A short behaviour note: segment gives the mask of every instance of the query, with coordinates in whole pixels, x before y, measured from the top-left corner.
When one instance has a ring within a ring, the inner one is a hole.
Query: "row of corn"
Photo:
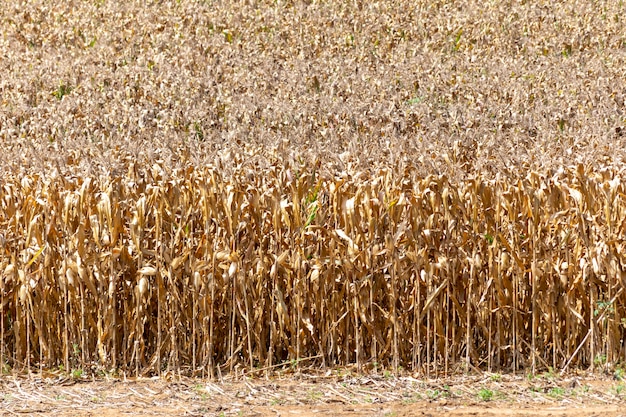
[[[126,175],[116,177],[4,176],[0,189],[0,363],[5,368],[115,369],[138,374],[157,374],[169,370],[208,375],[240,369],[253,373],[287,364],[313,366],[355,365],[359,370],[403,368],[434,375],[468,369],[507,370],[605,366],[616,365],[625,354],[626,314],[625,187],[616,171],[590,171],[582,167],[544,174],[531,173],[518,180],[474,178],[453,182],[442,176],[420,176],[417,171],[321,174],[315,167],[275,164],[264,168],[240,166],[227,176],[216,169],[191,167],[170,172],[160,165],[140,167],[130,164]]]

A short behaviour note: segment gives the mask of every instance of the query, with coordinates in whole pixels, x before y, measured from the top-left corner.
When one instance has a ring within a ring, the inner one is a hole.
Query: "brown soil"
[[[326,373],[322,375],[301,374],[267,379],[247,379],[216,381],[189,378],[76,380],[64,377],[46,378],[5,377],[0,380],[0,415],[98,416],[103,417],[126,416],[318,416],[327,415],[350,416],[566,416],[626,416],[624,382],[604,376],[573,375],[563,379],[548,375],[531,378],[510,376],[486,375],[429,380],[410,377],[388,378],[381,376],[352,376]]]

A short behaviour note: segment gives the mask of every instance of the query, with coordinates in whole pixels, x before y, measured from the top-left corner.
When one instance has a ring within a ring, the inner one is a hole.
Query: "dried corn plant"
[[[624,188],[618,171],[589,171],[582,166],[545,176],[533,173],[515,183],[479,177],[456,183],[443,176],[421,176],[409,169],[400,174],[384,169],[372,177],[344,172],[341,176],[324,176],[311,167],[283,165],[276,160],[268,170],[239,164],[227,180],[214,168],[180,170],[169,173],[158,163],[146,171],[131,165],[126,176],[84,178],[74,182],[33,176],[6,178],[1,192],[4,253],[2,263],[3,360],[13,366],[88,368],[94,365],[143,373],[183,369],[198,375],[243,367],[249,371],[312,357],[325,366],[355,363],[360,367],[400,366],[435,375],[465,366],[496,370],[514,370],[616,363],[623,354],[624,306]]]
[[[306,360],[324,366],[353,363],[360,369],[404,367],[432,375],[473,368],[501,370],[583,367],[618,363],[624,354],[624,175],[626,72],[623,6],[615,2],[466,2],[462,6],[439,1],[271,1],[48,2],[35,0],[8,5],[0,9],[0,144],[0,309],[0,365],[16,368],[113,369],[138,374],[180,370],[199,376],[244,370],[255,373]]]
[[[462,178],[477,173],[524,177],[529,170],[543,170],[573,163],[620,166],[625,156],[626,43],[623,4],[612,1],[523,2],[511,1],[485,3],[473,0],[458,5],[440,1],[229,1],[86,1],[64,0],[53,3],[31,0],[5,6],[0,12],[0,74],[0,138],[7,152],[0,154],[0,171],[33,169],[70,176],[77,170],[92,175],[123,171],[126,148],[137,162],[148,165],[161,158],[171,167],[183,168],[187,156],[199,165],[214,162],[217,151],[253,144],[267,150],[282,145],[288,158],[315,161],[318,157],[343,171],[348,154],[360,170],[379,164],[396,167],[419,165],[420,171]]]

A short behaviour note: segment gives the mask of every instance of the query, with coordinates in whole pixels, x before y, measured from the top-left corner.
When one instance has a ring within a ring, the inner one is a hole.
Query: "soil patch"
[[[496,374],[428,380],[410,376],[395,378],[380,376],[355,376],[338,372],[323,374],[304,374],[254,379],[243,378],[214,381],[203,379],[165,377],[160,379],[138,379],[112,378],[86,381],[61,377],[3,377],[0,381],[0,414],[7,415],[98,416],[103,417],[132,416],[319,416],[326,415],[349,416],[531,416],[597,416],[610,417],[625,416],[626,383],[614,378],[587,374],[572,375],[565,378],[546,375],[531,378]]]

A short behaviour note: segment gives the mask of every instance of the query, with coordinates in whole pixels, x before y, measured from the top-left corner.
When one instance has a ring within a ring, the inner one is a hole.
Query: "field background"
[[[2,6],[0,48],[0,169],[1,363],[4,371],[61,368],[80,378],[86,373],[150,375],[175,371],[195,376],[260,375],[284,367],[326,367],[355,365],[358,371],[412,371],[432,377],[470,370],[535,372],[597,367],[622,378],[626,308],[624,145],[626,137],[626,37],[622,2],[502,2],[342,1],[202,2],[29,1]]]
[[[9,172],[60,170],[63,176],[77,170],[99,176],[120,167],[128,155],[147,167],[160,158],[166,168],[215,163],[219,154],[226,165],[233,165],[228,151],[285,149],[286,162],[320,160],[330,172],[349,168],[362,170],[381,165],[396,168],[415,165],[424,173],[445,173],[451,176],[500,173],[523,178],[532,170],[558,169],[578,162],[598,167],[623,163],[626,53],[622,4],[615,2],[454,2],[250,1],[110,2],[95,1],[26,2],[7,5],[2,12],[2,94],[1,133],[7,152],[2,153],[2,169]]]

